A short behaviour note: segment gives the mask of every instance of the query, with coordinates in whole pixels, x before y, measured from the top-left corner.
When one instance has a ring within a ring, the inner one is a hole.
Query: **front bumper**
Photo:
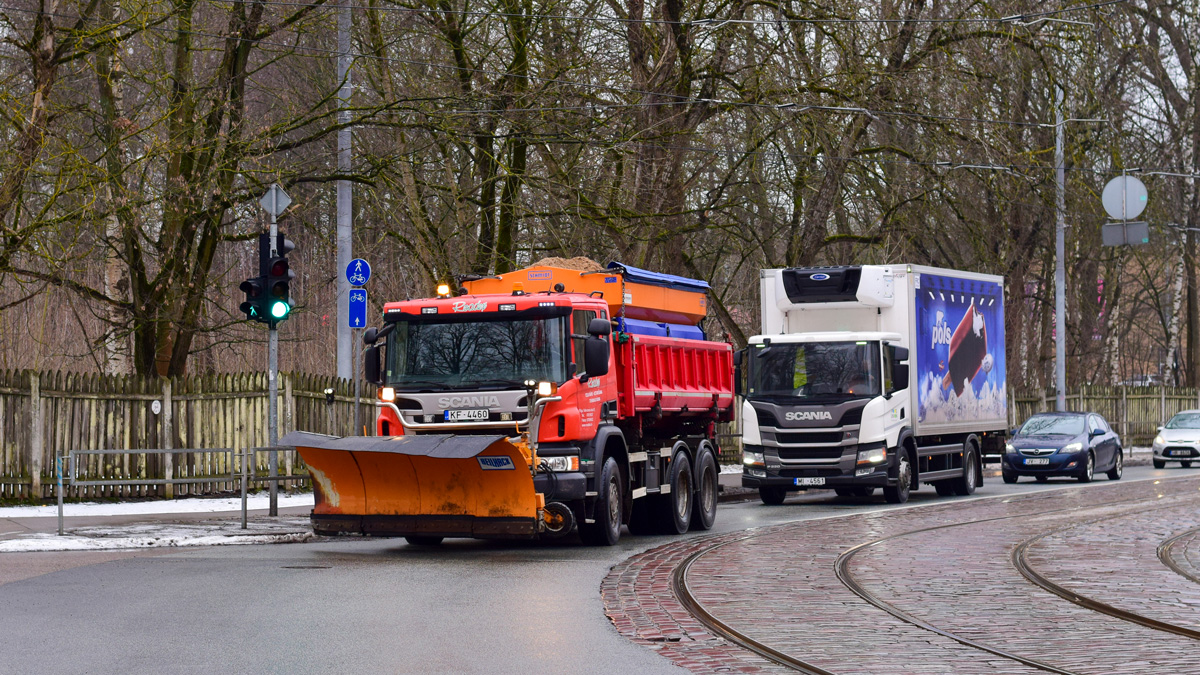
[[[1082,472],[1086,458],[1086,451],[1080,451],[1067,454],[1058,453],[1041,457],[1030,457],[1016,453],[1007,453],[1003,456],[1002,469],[1007,472],[1023,475],[1073,475]],[[1045,464],[1028,464],[1024,461],[1029,459],[1045,459],[1049,461]]]
[[[1167,461],[1189,461],[1200,460],[1200,448],[1193,444],[1177,443],[1169,443],[1162,446],[1155,445],[1152,448],[1154,460]]]

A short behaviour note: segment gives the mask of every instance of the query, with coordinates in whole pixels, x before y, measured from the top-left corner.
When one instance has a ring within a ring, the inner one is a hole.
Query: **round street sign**
[[[371,275],[371,269],[369,264],[363,259],[355,259],[350,262],[346,269],[346,277],[352,286],[362,286],[366,284]]]
[[[1148,194],[1145,185],[1136,177],[1124,175],[1112,179],[1106,185],[1102,193],[1102,203],[1109,216],[1116,220],[1131,220],[1136,218],[1143,212],[1147,205]]]

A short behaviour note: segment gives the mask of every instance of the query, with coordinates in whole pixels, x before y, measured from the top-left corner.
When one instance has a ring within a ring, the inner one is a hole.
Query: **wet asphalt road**
[[[598,588],[611,566],[632,555],[677,538],[625,536],[616,548],[588,548],[569,542],[549,545],[449,540],[438,548],[412,547],[400,539],[349,539],[298,544],[187,549],[112,559],[79,560],[80,565],[0,585],[0,673],[61,672],[130,672],[333,673],[337,672],[472,673],[685,673],[648,649],[626,642],[606,619]],[[904,507],[893,507],[874,500],[840,500],[825,490],[797,496],[781,507],[766,507],[757,501],[721,505],[714,533],[785,522],[944,502],[926,485]],[[990,478],[974,499],[1060,488],[1089,489],[1069,479],[1038,484],[1026,479],[1014,486]],[[1128,466],[1124,480],[1192,474],[1174,465],[1166,470]]]

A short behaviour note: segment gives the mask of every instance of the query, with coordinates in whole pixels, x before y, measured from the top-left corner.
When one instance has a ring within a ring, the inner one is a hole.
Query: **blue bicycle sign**
[[[352,286],[364,286],[371,277],[371,267],[364,259],[355,259],[350,262],[346,269],[346,278]]]

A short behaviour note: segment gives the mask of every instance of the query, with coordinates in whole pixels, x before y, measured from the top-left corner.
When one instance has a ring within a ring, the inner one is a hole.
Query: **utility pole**
[[[352,91],[350,72],[351,60],[350,56],[352,19],[350,0],[340,0],[338,8],[338,74],[341,85],[338,97],[338,123],[343,126],[338,130],[338,170],[341,175],[348,175],[352,168],[352,142],[349,107]],[[352,259],[352,197],[350,180],[343,178],[337,181],[336,206],[336,269],[345,269]],[[352,337],[350,328],[344,319],[349,313],[350,283],[340,276],[337,283],[337,374],[339,378],[353,378],[351,345]]]
[[[269,489],[269,516],[278,516],[278,483],[274,479],[278,474],[278,457],[275,447],[278,441],[278,334],[277,327],[272,321],[269,325],[268,358],[268,440],[271,448],[269,453]],[[270,258],[274,259],[278,254],[277,242],[278,238],[277,215],[279,211],[278,197],[279,190],[271,189],[271,200],[269,238]]]
[[[1063,134],[1064,122],[1063,116],[1064,92],[1060,85],[1056,85],[1056,124],[1055,153],[1056,177],[1056,243],[1055,291],[1056,395],[1056,410],[1061,412],[1066,410],[1066,361],[1065,310],[1065,170]]]

